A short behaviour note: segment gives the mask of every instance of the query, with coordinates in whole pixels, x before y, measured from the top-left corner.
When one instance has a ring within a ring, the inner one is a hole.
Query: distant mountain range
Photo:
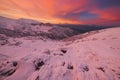
[[[56,24],[44,23],[33,20],[27,19],[22,19],[24,18],[18,19],[13,19],[7,18],[0,16],[0,34],[5,34],[6,36],[13,37],[18,37],[31,36],[44,37],[42,38],[56,39],[58,40],[73,36],[78,34],[83,33],[90,31],[102,29],[113,27],[114,26],[104,26],[88,25],[81,25],[65,24]]]

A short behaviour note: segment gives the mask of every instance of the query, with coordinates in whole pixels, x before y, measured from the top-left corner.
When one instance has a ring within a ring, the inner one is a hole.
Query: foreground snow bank
[[[17,46],[15,45],[8,45],[0,46],[0,80],[120,80],[120,62],[119,64],[120,58],[120,36],[119,38],[120,32],[120,28],[110,28],[112,29],[107,29],[95,34],[93,34],[82,39],[78,39],[71,41],[66,41],[62,42],[47,40],[25,40],[25,38],[20,38],[16,39],[16,42],[20,40],[21,44]]]

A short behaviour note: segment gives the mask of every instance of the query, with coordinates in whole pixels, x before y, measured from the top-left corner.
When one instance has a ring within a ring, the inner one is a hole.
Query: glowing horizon
[[[120,25],[120,5],[120,1],[118,0],[103,0],[105,1],[97,0],[84,0],[86,1],[80,0],[63,0],[65,1],[59,0],[24,0],[0,0],[0,16],[2,16],[12,18],[25,18],[37,20],[43,22],[58,23],[62,23],[79,24],[93,24],[112,25]]]

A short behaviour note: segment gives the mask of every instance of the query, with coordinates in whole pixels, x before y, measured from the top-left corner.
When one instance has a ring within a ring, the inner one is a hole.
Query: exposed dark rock
[[[66,65],[65,64],[65,62],[63,62],[62,66]]]
[[[84,71],[89,71],[89,69],[86,65],[84,68],[83,66]]]
[[[67,51],[68,50],[62,49],[61,48],[61,52],[66,53]]]
[[[102,71],[103,72],[105,72],[105,69],[102,67],[98,67],[100,68],[96,68]]]
[[[52,55],[57,56],[55,55],[63,56],[63,54],[61,53],[55,53]]]
[[[39,80],[39,76],[36,76],[38,77],[34,80]]]
[[[37,59],[39,60],[34,61],[35,66],[35,70],[38,70],[45,64],[44,61],[40,60],[42,59]]]
[[[88,72],[89,70],[88,66],[86,65],[81,65],[80,68],[82,72]]]
[[[17,42],[16,41],[15,46],[18,46],[23,43],[21,42]]]
[[[67,68],[72,70],[74,68],[73,65],[70,64],[69,63]]]
[[[9,76],[13,74],[16,70],[17,69],[11,69],[9,70],[1,70],[0,73],[0,77],[5,76]]]
[[[7,40],[8,38],[4,35],[0,34],[0,40]]]
[[[1,28],[0,26],[0,34],[5,34],[6,36],[13,37],[17,37],[24,36],[24,33],[17,31],[12,30],[4,28]]]
[[[0,45],[3,45],[1,46],[8,44],[9,42],[7,39],[5,40],[0,40]]]
[[[15,66],[16,67],[18,63],[17,62],[13,62],[13,66]]]

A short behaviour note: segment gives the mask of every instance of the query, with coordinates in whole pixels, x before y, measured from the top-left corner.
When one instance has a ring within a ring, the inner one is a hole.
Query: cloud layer
[[[44,22],[59,23],[63,23],[80,24],[90,24],[107,25],[120,25],[120,0],[0,0],[0,15],[12,18],[29,18],[38,20]]]

